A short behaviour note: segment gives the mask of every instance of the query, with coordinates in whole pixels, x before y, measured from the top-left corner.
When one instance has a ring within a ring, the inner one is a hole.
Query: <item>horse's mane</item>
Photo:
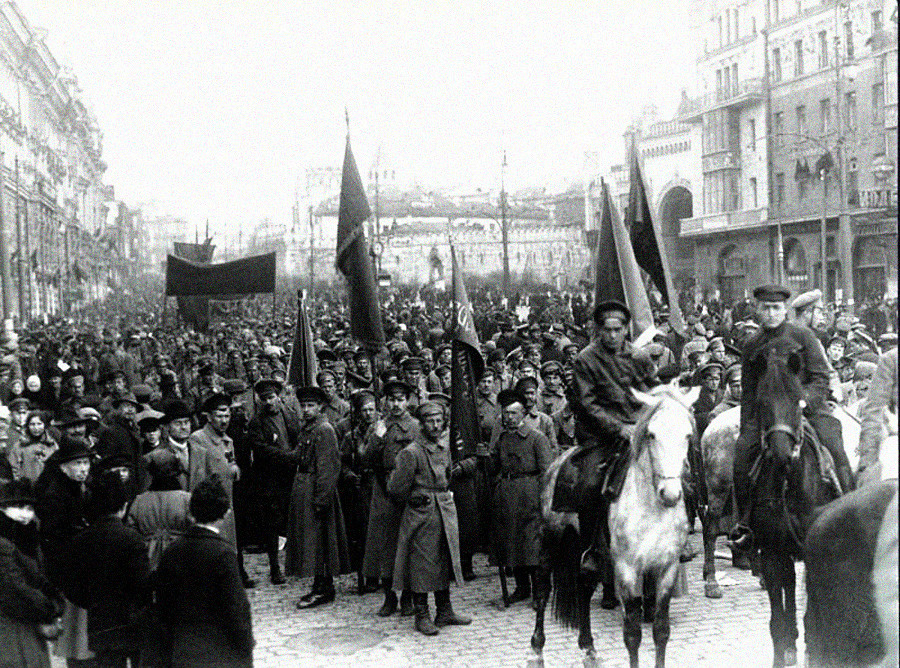
[[[801,392],[795,378],[789,371],[788,367],[791,361],[774,355],[767,360],[766,370],[760,379],[756,394],[757,405],[771,404],[774,398],[781,397],[791,400],[798,399]]]
[[[682,394],[676,387],[670,384],[661,384],[651,389],[646,393],[656,397],[661,397],[661,401],[651,406],[647,406],[640,411],[631,440],[631,456],[634,461],[642,454],[644,444],[647,440],[647,429],[651,420],[667,398],[674,400],[681,406],[685,406]],[[694,420],[692,411],[687,410],[693,426]]]

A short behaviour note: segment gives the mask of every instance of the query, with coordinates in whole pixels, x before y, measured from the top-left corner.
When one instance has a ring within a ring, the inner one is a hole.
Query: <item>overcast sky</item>
[[[105,136],[106,180],[128,204],[153,203],[153,212],[177,215],[200,225],[208,218],[213,229],[251,225],[264,218],[289,220],[295,187],[303,191],[305,168],[341,164],[345,138],[344,107],[349,108],[352,146],[364,175],[381,147],[382,165],[395,170],[403,181],[438,188],[498,188],[502,148],[507,151],[509,188],[545,185],[555,189],[579,179],[587,151],[599,151],[603,166],[622,161],[622,131],[647,102],[655,102],[665,118],[675,111],[682,87],[692,85],[693,51],[688,32],[688,0],[503,1],[438,0],[398,2],[196,0],[16,0],[31,24],[48,30],[47,42],[59,62],[72,68]]]

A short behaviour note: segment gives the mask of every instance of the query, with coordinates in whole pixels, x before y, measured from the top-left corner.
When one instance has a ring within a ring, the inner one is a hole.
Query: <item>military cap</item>
[[[412,389],[408,384],[396,378],[393,378],[384,383],[383,388],[383,393],[386,397],[391,394],[393,390],[399,389],[408,397]]]
[[[814,289],[800,294],[792,301],[791,306],[795,311],[799,311],[807,307],[817,303],[822,304],[822,291],[818,289]]]
[[[414,356],[410,356],[405,358],[401,361],[401,365],[404,370],[422,369],[423,363],[422,359]]]
[[[116,393],[112,398],[112,403],[113,407],[117,407],[123,403],[129,403],[139,410],[142,408],[141,404],[136,398],[134,394],[129,392]]]
[[[530,385],[535,389],[537,389],[539,384],[536,378],[529,376],[524,376],[518,380],[516,384],[514,389],[524,394],[525,388]]]
[[[162,422],[166,424],[178,419],[188,418],[192,418],[192,411],[190,405],[185,401],[181,399],[173,399],[166,404],[164,408]]]
[[[742,372],[742,368],[740,363],[735,363],[728,367],[725,372],[725,381],[730,382],[736,377],[740,376]]]
[[[497,400],[500,406],[504,408],[514,403],[520,403],[524,407],[526,400],[522,393],[516,389],[504,389],[499,392],[497,396]]]
[[[350,401],[354,408],[358,409],[368,401],[376,402],[375,393],[365,388],[363,389],[359,389],[352,392],[349,397]]]
[[[686,356],[696,352],[704,352],[708,349],[708,344],[705,340],[699,339],[697,340],[692,340],[685,343],[683,347],[683,354]]]
[[[594,309],[594,322],[601,324],[604,318],[608,314],[618,314],[623,320],[624,324],[628,324],[631,319],[631,313],[627,306],[616,300],[609,300],[598,303]]]
[[[333,350],[328,348],[323,348],[316,352],[317,359],[321,362],[333,362],[337,361],[337,356]]]
[[[853,381],[856,382],[871,379],[877,368],[877,364],[871,361],[859,360],[854,365]]]
[[[418,415],[421,420],[428,414],[439,414],[445,417],[446,413],[445,408],[438,401],[428,400],[421,403],[418,408]]]
[[[8,406],[11,411],[15,411],[17,408],[24,407],[26,411],[30,409],[30,402],[28,398],[22,397],[17,397],[9,402]]]
[[[153,392],[152,388],[148,385],[144,384],[137,384],[132,387],[132,392],[138,401],[144,403],[148,402],[152,396]]]
[[[490,366],[496,363],[505,361],[505,353],[503,349],[498,348],[491,351],[488,355],[487,361]]]
[[[563,371],[562,366],[560,363],[554,360],[548,360],[541,365],[540,370],[540,374],[542,378],[555,373],[561,375]]]
[[[201,406],[201,412],[208,413],[217,410],[221,407],[226,406],[230,407],[231,404],[230,399],[225,393],[213,392],[207,397],[206,397]]]
[[[845,347],[846,347],[847,343],[846,339],[842,336],[835,334],[829,338],[828,343],[827,341],[827,346],[831,347],[830,346],[835,343],[839,343]]]
[[[451,400],[450,396],[444,393],[438,392],[432,392],[428,394],[428,402],[435,402],[439,404],[446,409],[449,409]]]
[[[296,388],[296,397],[298,402],[311,401],[317,402],[321,404],[327,403],[328,399],[324,391],[319,386],[305,386]]]
[[[280,394],[283,389],[283,384],[278,380],[271,378],[265,378],[256,382],[254,386],[254,391],[260,396],[272,390],[276,393]]]
[[[243,379],[228,379],[223,382],[223,391],[229,395],[238,395],[243,393],[249,388]]]
[[[699,367],[696,372],[700,377],[704,377],[714,370],[719,370],[720,372],[723,370],[723,366],[720,362],[711,361],[713,362],[708,362]]]
[[[773,284],[760,286],[754,289],[753,296],[757,301],[770,302],[784,302],[791,297],[791,290],[783,286]]]

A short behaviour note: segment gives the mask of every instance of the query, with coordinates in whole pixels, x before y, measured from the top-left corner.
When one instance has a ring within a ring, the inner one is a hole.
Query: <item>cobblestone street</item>
[[[355,592],[355,577],[344,577],[337,583],[338,597],[334,604],[312,611],[296,611],[294,602],[309,589],[309,580],[293,580],[283,587],[269,585],[264,555],[249,555],[248,565],[259,586],[249,591],[256,639],[255,665],[259,667],[292,666],[336,668],[340,666],[493,667],[525,667],[532,653],[529,645],[535,614],[527,602],[501,611],[496,605],[500,590],[496,569],[488,569],[484,557],[475,557],[476,580],[450,590],[455,610],[473,618],[472,626],[444,628],[437,637],[428,638],[414,631],[412,618],[380,618],[374,615],[382,600],[380,592],[359,597]],[[771,666],[772,646],[768,629],[768,601],[755,576],[732,567],[728,559],[717,559],[718,577],[725,591],[724,599],[712,600],[704,597],[701,575],[702,553],[686,566],[690,593],[671,602],[672,630],[667,652],[667,667],[690,668],[739,666],[750,668]],[[620,608],[611,612],[600,609],[598,594],[593,601],[592,620],[596,648],[605,668],[627,666],[627,652],[622,641]],[[557,626],[548,610],[544,658],[547,668],[582,666],[582,658],[575,633]],[[803,662],[802,615],[805,610],[802,564],[798,564],[799,663]],[[641,666],[653,666],[652,629],[645,623],[641,648]],[[702,538],[699,533],[690,536],[691,544],[699,550]],[[718,553],[727,552],[720,538]]]

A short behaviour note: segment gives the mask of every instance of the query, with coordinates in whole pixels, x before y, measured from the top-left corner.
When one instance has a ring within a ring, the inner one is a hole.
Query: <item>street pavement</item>
[[[256,643],[254,662],[258,668],[289,666],[320,668],[391,666],[430,668],[505,667],[528,668],[531,657],[530,640],[534,625],[534,613],[529,603],[520,603],[504,610],[495,604],[501,593],[496,569],[488,568],[485,558],[476,554],[475,567],[478,578],[459,587],[451,586],[451,599],[456,611],[474,618],[470,626],[443,628],[438,636],[428,638],[415,631],[412,617],[379,618],[375,613],[382,601],[381,592],[360,596],[355,593],[355,576],[346,576],[337,581],[337,600],[332,604],[314,610],[296,610],[295,601],[309,590],[310,580],[291,580],[278,588],[268,582],[267,558],[263,555],[247,555],[247,566],[259,586],[247,592],[251,602]],[[718,576],[726,595],[715,601],[704,597],[702,578],[702,540],[699,532],[689,537],[699,556],[685,566],[689,593],[671,602],[671,634],[666,657],[669,668],[769,667],[772,663],[772,645],[768,629],[769,603],[755,576],[732,567],[729,559],[717,559]],[[621,608],[609,612],[599,608],[599,594],[593,599],[592,614],[595,647],[604,667],[615,668],[628,665],[628,656],[622,640]],[[577,634],[555,623],[548,606],[544,663],[547,668],[581,668],[584,654],[577,647]],[[802,665],[804,656],[802,618],[806,606],[802,564],[798,564],[798,662]],[[640,657],[641,666],[653,666],[654,655],[651,625],[644,623]],[[727,551],[721,538],[716,551],[725,555]],[[432,615],[434,611],[433,599],[429,596]]]

